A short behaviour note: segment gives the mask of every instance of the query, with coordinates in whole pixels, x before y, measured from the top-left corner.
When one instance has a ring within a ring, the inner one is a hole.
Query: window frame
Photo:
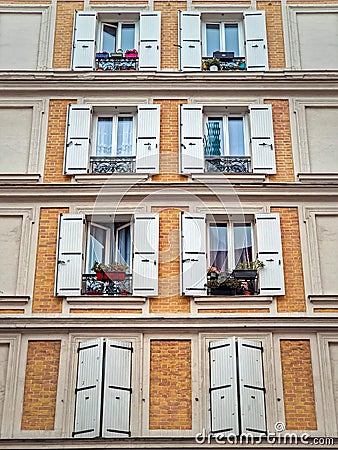
[[[134,45],[133,49],[139,50],[139,31],[140,13],[138,13],[138,20],[126,19],[118,20],[117,13],[110,13],[104,14],[104,18],[100,19],[100,12],[99,15],[99,24],[98,28],[97,37],[96,52],[106,51],[103,47],[103,31],[104,25],[114,26],[116,23],[116,47],[115,52],[121,48],[122,34],[122,28],[124,24],[134,24]],[[128,15],[127,11],[126,13],[123,13],[124,17]],[[131,49],[124,49],[123,53],[127,50],[133,50]],[[133,14],[132,12],[128,14]],[[116,20],[113,19],[116,17]]]
[[[112,113],[106,112],[101,113],[95,111],[95,105],[92,120],[91,134],[92,138],[92,143],[90,151],[90,156],[96,156],[98,135],[98,128],[99,118],[112,118],[112,140],[111,155],[100,155],[98,156],[105,157],[121,158],[126,157],[136,157],[137,145],[136,147],[137,137],[137,112],[132,112],[130,113],[117,111]],[[128,117],[132,117],[132,138],[131,136],[132,151],[131,155],[117,155],[118,120],[121,116],[121,118]]]
[[[201,36],[202,40],[202,53],[203,57],[211,57],[214,55],[207,55],[207,25],[219,25],[220,41],[220,47],[219,51],[230,51],[226,49],[225,32],[225,26],[228,25],[234,25],[234,24],[238,26],[238,32],[239,54],[237,57],[245,57],[245,48],[244,44],[245,40],[244,29],[244,22],[243,17],[240,19],[219,20],[221,21],[213,20],[208,20],[208,17],[203,17],[204,13],[201,18],[202,32]],[[219,15],[226,15],[231,13],[223,13]]]

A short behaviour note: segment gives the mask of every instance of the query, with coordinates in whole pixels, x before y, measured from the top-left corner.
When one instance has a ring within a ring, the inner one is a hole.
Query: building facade
[[[312,444],[326,448],[338,448],[338,293],[335,268],[338,248],[338,161],[336,154],[338,107],[338,0],[231,0],[145,1],[0,0],[0,249],[4,266],[0,273],[0,447],[4,449],[75,448],[201,448],[231,447],[245,436],[251,441],[243,447],[290,448]],[[233,273],[237,265],[262,261],[258,274]],[[95,262],[105,265],[103,273],[92,268]]]

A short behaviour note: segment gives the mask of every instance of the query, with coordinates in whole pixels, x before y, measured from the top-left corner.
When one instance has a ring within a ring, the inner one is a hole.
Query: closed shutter
[[[252,166],[253,172],[262,172],[268,174],[272,174],[276,173],[276,164],[274,138],[272,112],[272,105],[250,105],[250,112],[251,139],[252,147]]]
[[[241,422],[242,433],[247,434],[249,433],[255,436],[266,434],[265,394],[263,370],[262,355],[263,350],[261,342],[252,340],[238,339],[238,360],[239,380],[240,400]]]
[[[140,13],[140,34],[139,57],[139,70],[160,70],[160,48],[161,26],[161,12],[154,12],[150,13]]]
[[[279,213],[262,213],[260,214],[256,214],[255,219],[256,223],[257,257],[260,260],[264,262],[265,266],[259,271],[259,277],[260,293],[264,295],[285,295],[283,265],[281,235]]]
[[[192,213],[181,213],[181,286],[182,294],[188,296],[203,296],[207,294],[206,284],[207,280],[206,271],[207,271],[206,262],[206,218],[204,214]]]
[[[136,155],[136,173],[159,173],[159,162],[160,128],[160,105],[148,104],[150,105],[139,105],[138,110],[137,150]]]
[[[238,408],[237,381],[236,358],[235,337],[223,340],[209,343],[210,375],[210,397],[211,419],[211,433],[218,433],[235,435],[239,435]]]
[[[266,32],[265,11],[252,11],[244,13],[245,34],[246,56],[247,71],[262,70],[268,70],[268,52]]]
[[[64,170],[65,174],[79,174],[87,173],[89,154],[91,124],[92,108],[88,105],[79,105],[75,104],[73,105],[69,105],[67,124],[67,133],[65,155],[65,166]]]
[[[139,213],[134,216],[134,248],[133,271],[133,295],[149,297],[158,296],[158,257],[159,235],[159,215],[156,213],[141,214]]]
[[[58,250],[57,255],[56,286],[56,295],[64,296],[81,295],[83,251],[84,223],[84,216],[81,214],[61,214],[59,222]]]
[[[196,12],[179,11],[179,35],[180,43],[179,41],[180,70],[185,71],[194,71],[201,70],[202,55],[201,54],[201,22],[200,13]]]
[[[101,396],[102,378],[103,352],[103,341],[102,338],[80,343],[78,350],[78,371],[76,389],[75,423],[74,428],[73,437],[77,438],[98,437],[100,434]]]
[[[92,70],[94,67],[95,45],[95,41],[97,17],[95,12],[76,11],[75,14],[73,38],[72,70]]]
[[[106,344],[106,350],[105,369],[103,419],[102,434],[103,437],[130,437],[130,416],[131,394],[132,393],[131,384],[132,352],[132,345],[130,342],[118,341],[107,339]]]
[[[181,160],[181,173],[204,173],[204,157],[203,134],[203,124],[202,105],[181,105],[180,110],[180,138]]]

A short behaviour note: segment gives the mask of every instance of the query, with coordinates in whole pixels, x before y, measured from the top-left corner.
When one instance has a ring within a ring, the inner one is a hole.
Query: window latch
[[[60,260],[58,260],[58,264],[60,264],[65,265],[66,263],[66,261]]]

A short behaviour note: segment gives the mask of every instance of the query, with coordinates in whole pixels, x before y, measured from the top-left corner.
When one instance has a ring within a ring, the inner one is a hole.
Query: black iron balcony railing
[[[132,57],[110,56],[96,56],[96,70],[113,71],[123,71],[138,70],[139,57]]]
[[[108,157],[96,156],[90,156],[91,173],[101,174],[120,173],[126,174],[127,173],[135,173],[135,167],[136,157],[134,156]]]
[[[82,274],[82,295],[97,295],[120,296],[125,296],[132,295],[132,274],[125,274],[124,279],[122,280],[112,280],[108,278],[107,280],[98,280],[96,274]]]
[[[234,57],[230,59],[224,60],[217,59],[216,64],[212,64],[211,59],[211,58],[206,57],[202,57],[202,70],[205,71],[227,71],[242,70],[246,70],[246,62],[245,57]],[[213,69],[212,66],[213,66],[217,67]]]
[[[251,173],[251,158],[246,156],[205,156],[205,171],[208,173],[237,173],[235,174]]]

